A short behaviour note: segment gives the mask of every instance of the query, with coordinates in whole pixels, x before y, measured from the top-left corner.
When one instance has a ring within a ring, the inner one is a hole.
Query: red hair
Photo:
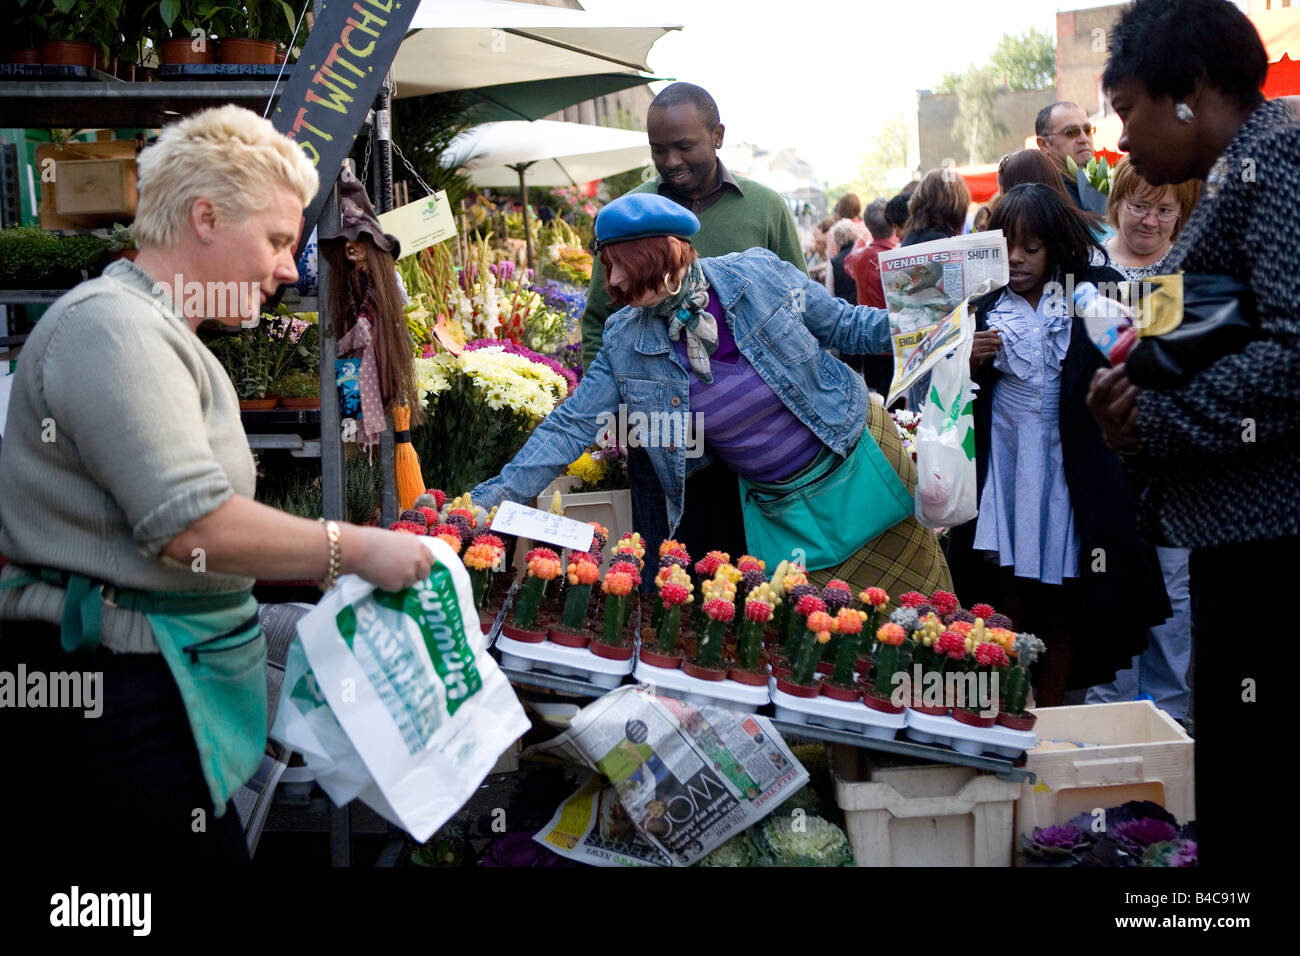
[[[648,293],[666,289],[664,276],[674,277],[697,258],[697,254],[690,242],[671,236],[661,236],[629,240],[603,246],[599,252],[605,271],[605,286],[612,300],[626,302]],[[613,264],[619,265],[629,277],[623,285],[615,286],[610,283],[609,276]]]

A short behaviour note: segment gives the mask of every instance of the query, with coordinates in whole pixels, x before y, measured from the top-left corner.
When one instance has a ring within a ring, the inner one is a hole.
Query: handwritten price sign
[[[577,521],[512,502],[503,502],[492,522],[492,532],[505,533],[578,551],[585,551],[590,548],[595,531],[590,523]]]

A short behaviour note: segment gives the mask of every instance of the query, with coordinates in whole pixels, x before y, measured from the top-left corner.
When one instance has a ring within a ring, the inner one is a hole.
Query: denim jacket
[[[826,351],[827,346],[848,354],[888,354],[891,350],[887,311],[832,298],[825,288],[765,248],[701,260],[702,271],[719,300],[738,349],[791,412],[837,454],[848,455],[866,425],[868,394],[862,378]],[[689,423],[689,390],[692,375],[668,340],[665,320],[636,307],[625,307],[608,318],[601,349],[576,390],[541,423],[500,475],[476,487],[471,494],[475,503],[489,509],[505,499],[528,503],[594,443],[622,405],[627,416],[658,414]],[[687,459],[687,446],[678,439],[651,441],[646,451],[667,498],[670,532],[675,531],[683,509],[685,477],[711,461],[708,455]]]

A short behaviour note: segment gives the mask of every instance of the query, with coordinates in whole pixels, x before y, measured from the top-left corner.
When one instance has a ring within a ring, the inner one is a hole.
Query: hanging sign
[[[316,23],[270,118],[275,127],[300,145],[320,173],[320,188],[304,213],[303,242],[317,221],[338,174],[376,98],[419,4],[410,0],[323,0]]]
[[[455,222],[445,191],[440,190],[433,195],[408,204],[378,216],[379,223],[385,232],[395,236],[399,241],[404,258],[432,245],[454,238],[457,234]]]

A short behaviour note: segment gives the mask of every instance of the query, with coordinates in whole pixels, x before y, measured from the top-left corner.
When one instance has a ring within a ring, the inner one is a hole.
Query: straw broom
[[[395,405],[392,412],[394,430],[396,486],[400,512],[413,508],[416,498],[424,493],[425,487],[418,457],[411,443],[410,428],[410,409],[408,405]]]

